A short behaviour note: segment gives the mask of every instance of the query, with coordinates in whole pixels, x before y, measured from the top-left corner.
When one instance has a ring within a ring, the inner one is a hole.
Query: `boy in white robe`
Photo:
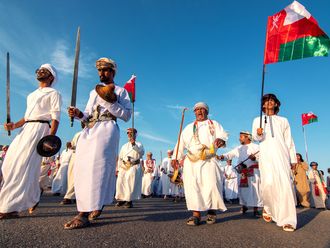
[[[142,192],[141,192],[143,197],[148,197],[152,196],[152,183],[155,178],[156,172],[157,174],[156,167],[156,163],[155,159],[152,158],[152,153],[148,151],[146,160],[144,160],[143,167],[142,187]]]
[[[66,194],[65,193],[67,189],[67,177],[68,167],[73,151],[71,148],[72,147],[71,142],[67,142],[66,149],[63,150],[60,156],[59,168],[58,169],[55,177],[52,183],[52,193],[58,195],[62,194]]]
[[[144,154],[144,149],[141,143],[136,141],[137,131],[135,128],[128,128],[127,131],[129,142],[123,145],[121,149],[118,157],[117,168],[118,173],[116,185],[116,197],[117,202],[116,206],[119,207],[132,208],[133,206],[132,201],[140,199],[141,195],[142,177],[141,160]]]
[[[289,122],[286,118],[278,116],[280,102],[274,94],[268,94],[263,96],[262,101],[262,106],[264,114],[261,121],[259,116],[253,120],[252,134],[254,140],[259,141],[260,154],[259,155],[259,165],[261,180],[261,190],[264,207],[263,212],[263,219],[267,222],[273,221],[285,231],[293,231],[296,229],[297,219],[295,197],[295,193],[292,181],[292,174],[291,167],[297,163],[295,146],[291,134]]]
[[[94,220],[101,215],[104,205],[111,204],[115,195],[116,181],[116,159],[118,154],[119,138],[120,133],[117,119],[123,119],[126,123],[130,119],[132,111],[129,95],[125,89],[114,84],[114,77],[117,70],[116,64],[113,60],[106,58],[101,58],[96,61],[96,67],[100,78],[101,84],[96,85],[96,89],[91,91],[89,99],[84,112],[74,107],[70,107],[68,111],[70,117],[74,117],[86,123],[86,125],[81,134],[77,144],[74,171],[74,186],[76,197],[77,207],[79,214],[64,225],[64,229],[73,229],[85,227],[90,224],[89,220]]]
[[[4,184],[0,193],[0,219],[18,217],[18,212],[23,211],[36,206],[39,201],[40,197],[39,177],[40,173],[40,166],[42,158],[37,152],[37,145],[41,138],[47,135],[55,135],[59,124],[61,103],[61,96],[59,92],[52,88],[56,82],[57,75],[54,67],[49,64],[43,64],[36,72],[36,77],[39,82],[39,88],[30,94],[27,99],[27,108],[24,117],[16,123],[8,123],[4,124],[5,130],[13,130],[22,127],[20,131],[11,144],[6,155],[2,168]]]
[[[50,177],[52,169],[52,165],[54,162],[54,157],[43,157],[40,170],[39,182],[41,190],[41,196],[44,191],[49,189],[51,186],[52,182]]]
[[[183,166],[183,183],[185,192],[186,202],[188,210],[194,213],[187,221],[187,225],[199,225],[201,218],[201,211],[207,211],[208,214],[206,222],[213,225],[216,221],[216,211],[220,209],[225,212],[226,208],[223,201],[222,190],[222,181],[221,174],[216,157],[216,153],[217,149],[224,146],[228,136],[219,123],[213,120],[208,119],[209,108],[206,103],[200,102],[195,104],[194,110],[196,121],[186,126],[182,132],[180,140],[180,144],[176,144],[175,152],[178,149],[177,159],[180,160],[184,158],[184,151],[187,151]],[[172,159],[172,165],[178,168],[178,160]]]
[[[257,155],[259,151],[259,146],[251,142],[252,136],[249,132],[245,131],[241,131],[239,139],[241,145],[224,154],[219,158],[223,159],[232,160],[233,158],[237,158],[237,165],[244,164],[246,168],[239,168],[240,172],[239,179],[239,200],[242,207],[241,211],[243,215],[248,209],[248,207],[254,207],[254,216],[260,217],[260,213],[258,211],[258,207],[263,207],[262,203],[260,187],[260,173],[258,167]]]
[[[311,207],[313,207],[321,209],[325,209],[326,207],[325,200],[326,202],[327,196],[327,191],[325,181],[323,177],[323,176],[319,170],[317,170],[318,164],[317,162],[312,162],[310,163],[311,169],[308,174],[308,177],[310,185],[312,199],[311,203]]]
[[[161,165],[160,170],[161,172],[160,179],[162,191],[162,194],[164,198],[165,200],[169,194],[170,196],[170,186],[171,184],[170,179],[168,175],[170,173],[171,165],[171,160],[173,153],[173,151],[172,150],[168,150],[167,153],[167,158],[164,158]]]
[[[232,204],[234,199],[235,201],[238,197],[238,177],[237,173],[233,168],[231,159],[230,159],[226,161],[226,165],[224,168],[224,175],[223,173],[224,181],[224,190],[225,200],[231,204]]]

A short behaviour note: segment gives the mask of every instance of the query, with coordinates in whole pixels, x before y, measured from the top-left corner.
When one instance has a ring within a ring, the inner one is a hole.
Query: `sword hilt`
[[[7,124],[11,122],[10,118],[7,118]],[[8,136],[11,136],[11,132],[12,131],[8,130]]]
[[[70,121],[71,125],[69,126],[73,127],[74,119],[74,117],[71,117],[71,123]]]

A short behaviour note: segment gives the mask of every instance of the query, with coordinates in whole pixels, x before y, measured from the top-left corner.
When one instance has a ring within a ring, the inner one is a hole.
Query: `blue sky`
[[[138,138],[143,144],[146,150],[154,153],[155,158],[159,160],[161,151],[166,155],[167,149],[174,147],[177,138],[181,116],[180,106],[192,107],[198,100],[209,103],[211,118],[220,122],[230,135],[228,147],[225,151],[238,145],[239,130],[251,130],[253,118],[259,114],[260,88],[267,16],[272,15],[289,5],[291,1],[278,0],[260,1],[180,0],[82,1],[74,0],[68,1],[60,0],[47,3],[39,0],[25,1],[0,1],[0,96],[1,102],[0,117],[2,123],[6,121],[5,104],[5,57],[8,50],[11,55],[11,84],[12,120],[17,121],[24,115],[26,104],[26,96],[38,87],[33,73],[42,63],[51,62],[59,70],[59,81],[56,87],[63,96],[62,116],[58,134],[64,142],[70,139],[79,129],[78,122],[72,129],[65,111],[70,102],[75,42],[77,27],[81,26],[81,55],[79,73],[77,106],[83,109],[88,99],[89,92],[99,80],[93,63],[100,57],[111,57],[118,63],[118,72],[115,80],[116,84],[123,86],[134,72],[137,76],[136,82],[137,88],[135,122],[139,134]],[[321,169],[326,170],[330,165],[328,154],[330,147],[330,120],[328,104],[330,58],[313,58],[274,64],[267,66],[265,91],[277,94],[282,103],[280,114],[287,117],[290,123],[297,150],[304,155],[304,142],[301,123],[301,113],[312,111],[319,117],[319,122],[306,126],[310,161],[318,161]],[[329,0],[302,0],[299,2],[304,5],[318,21],[321,28],[330,35]],[[16,133],[9,138],[1,125],[0,132],[0,144],[10,143]],[[119,121],[121,132],[121,144],[126,142],[125,130],[131,124]],[[195,118],[191,110],[186,115],[185,125],[189,123]]]

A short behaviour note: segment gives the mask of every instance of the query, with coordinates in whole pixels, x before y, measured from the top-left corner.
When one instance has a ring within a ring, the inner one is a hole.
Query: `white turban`
[[[54,78],[53,83],[52,81],[51,87],[55,87],[54,86],[56,83],[58,78],[57,77],[57,72],[55,68],[55,67],[50,64],[44,64],[42,65],[41,65],[39,69],[43,68],[48,70],[52,75]]]
[[[203,102],[199,102],[195,104],[193,108],[194,112],[196,109],[197,108],[202,108],[206,109],[209,114],[209,108],[207,104]]]

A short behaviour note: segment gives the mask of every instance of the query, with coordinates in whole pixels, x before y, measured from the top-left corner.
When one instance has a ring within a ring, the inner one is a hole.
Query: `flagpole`
[[[132,127],[134,131],[134,110],[135,96],[134,97],[132,103],[132,112],[133,110],[132,117]],[[135,86],[134,84],[134,96],[135,94],[135,90],[136,92]],[[134,73],[131,75],[136,77],[135,73]]]
[[[134,130],[134,102],[132,102],[132,127]]]
[[[260,103],[261,104],[260,111],[260,128],[262,128],[262,115],[263,111],[262,100],[264,93],[264,84],[265,78],[266,64],[263,64],[262,80],[261,92],[261,96]]]
[[[303,131],[305,146],[305,148],[306,160],[309,165],[308,153],[308,149],[306,135],[304,125],[302,127]]]

